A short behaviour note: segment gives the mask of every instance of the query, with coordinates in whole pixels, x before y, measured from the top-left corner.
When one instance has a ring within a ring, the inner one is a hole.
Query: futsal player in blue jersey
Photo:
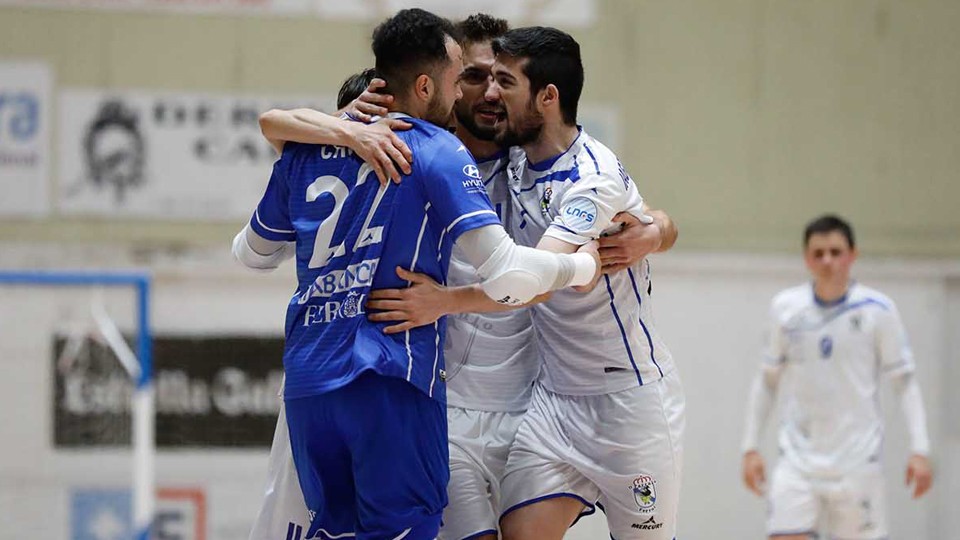
[[[399,288],[408,284],[397,277],[396,268],[424,273],[443,284],[452,247],[456,244],[482,277],[481,291],[501,304],[519,304],[549,290],[592,283],[599,275],[599,262],[595,244],[576,254],[555,254],[517,246],[510,240],[491,207],[472,156],[455,137],[443,129],[460,94],[457,82],[463,64],[451,23],[421,9],[401,11],[374,30],[373,43],[377,73],[384,77],[395,99],[390,116],[402,117],[414,127],[398,134],[417,156],[410,175],[400,184],[379,185],[372,169],[345,147],[287,143],[252,219],[234,240],[234,255],[248,266],[270,270],[291,254],[296,256],[298,284],[287,311],[284,365],[287,376],[284,397],[292,451],[311,522],[306,538],[435,539],[446,498],[448,473],[443,355],[444,321],[391,336],[365,317],[364,302],[371,288]]]

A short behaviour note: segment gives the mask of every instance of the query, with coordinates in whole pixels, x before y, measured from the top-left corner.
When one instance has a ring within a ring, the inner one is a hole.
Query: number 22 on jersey
[[[334,208],[318,227],[313,249],[308,268],[312,269],[324,267],[332,259],[346,255],[345,236],[338,243],[333,237],[340,224],[342,210],[350,191],[348,185],[337,176],[327,175],[316,178],[306,189],[306,203],[315,202],[325,194],[334,197]],[[352,247],[351,252],[365,246],[382,242],[383,226],[369,227],[390,184],[380,186],[373,202],[367,214],[361,231]],[[373,168],[365,162],[358,171],[354,189],[363,185],[371,175]]]

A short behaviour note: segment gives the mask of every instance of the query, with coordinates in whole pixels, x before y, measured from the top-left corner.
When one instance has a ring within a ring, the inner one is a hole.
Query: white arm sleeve
[[[468,261],[475,267],[482,280],[480,285],[487,296],[499,303],[510,305],[518,305],[528,302],[538,295],[561,288],[590,283],[598,268],[593,257],[586,253],[560,254],[516,245],[501,225],[487,225],[463,233],[456,242]]]
[[[910,439],[911,453],[927,456],[930,450],[930,444],[927,431],[925,410],[920,389],[915,376],[911,371],[892,378],[894,391],[897,397],[904,415]]]
[[[292,242],[272,241],[260,236],[250,228],[248,223],[234,238],[232,248],[233,255],[240,263],[249,268],[260,271],[271,271],[277,268],[282,262],[295,255],[296,243]]]
[[[748,397],[744,436],[741,448],[744,453],[749,451],[758,449],[763,428],[775,403],[777,390],[782,369],[775,367],[763,366],[753,381]]]

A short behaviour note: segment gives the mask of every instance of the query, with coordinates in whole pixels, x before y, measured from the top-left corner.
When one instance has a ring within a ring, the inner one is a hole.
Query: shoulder
[[[852,304],[868,305],[866,304],[874,305],[886,311],[896,310],[895,302],[890,297],[876,289],[857,283],[851,288],[849,302]]]
[[[775,295],[771,301],[770,307],[771,313],[783,317],[787,317],[792,313],[805,307],[810,304],[812,297],[812,292],[809,284],[802,284],[782,290]]]
[[[601,183],[607,184],[620,190],[629,190],[633,182],[626,173],[615,153],[585,132],[582,132],[575,145],[575,164],[581,178],[592,178]]]

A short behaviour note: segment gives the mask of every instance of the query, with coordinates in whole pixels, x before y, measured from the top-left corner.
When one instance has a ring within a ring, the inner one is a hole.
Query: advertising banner
[[[221,221],[248,219],[264,190],[278,155],[259,132],[258,115],[271,108],[311,107],[330,111],[332,103],[321,98],[290,98],[244,97],[228,95],[68,89],[59,93],[59,174],[58,207],[61,213],[110,217],[179,220]]]
[[[0,217],[41,217],[49,213],[49,154],[52,72],[47,64],[36,62],[0,62],[0,190],[4,194],[0,199]]]

